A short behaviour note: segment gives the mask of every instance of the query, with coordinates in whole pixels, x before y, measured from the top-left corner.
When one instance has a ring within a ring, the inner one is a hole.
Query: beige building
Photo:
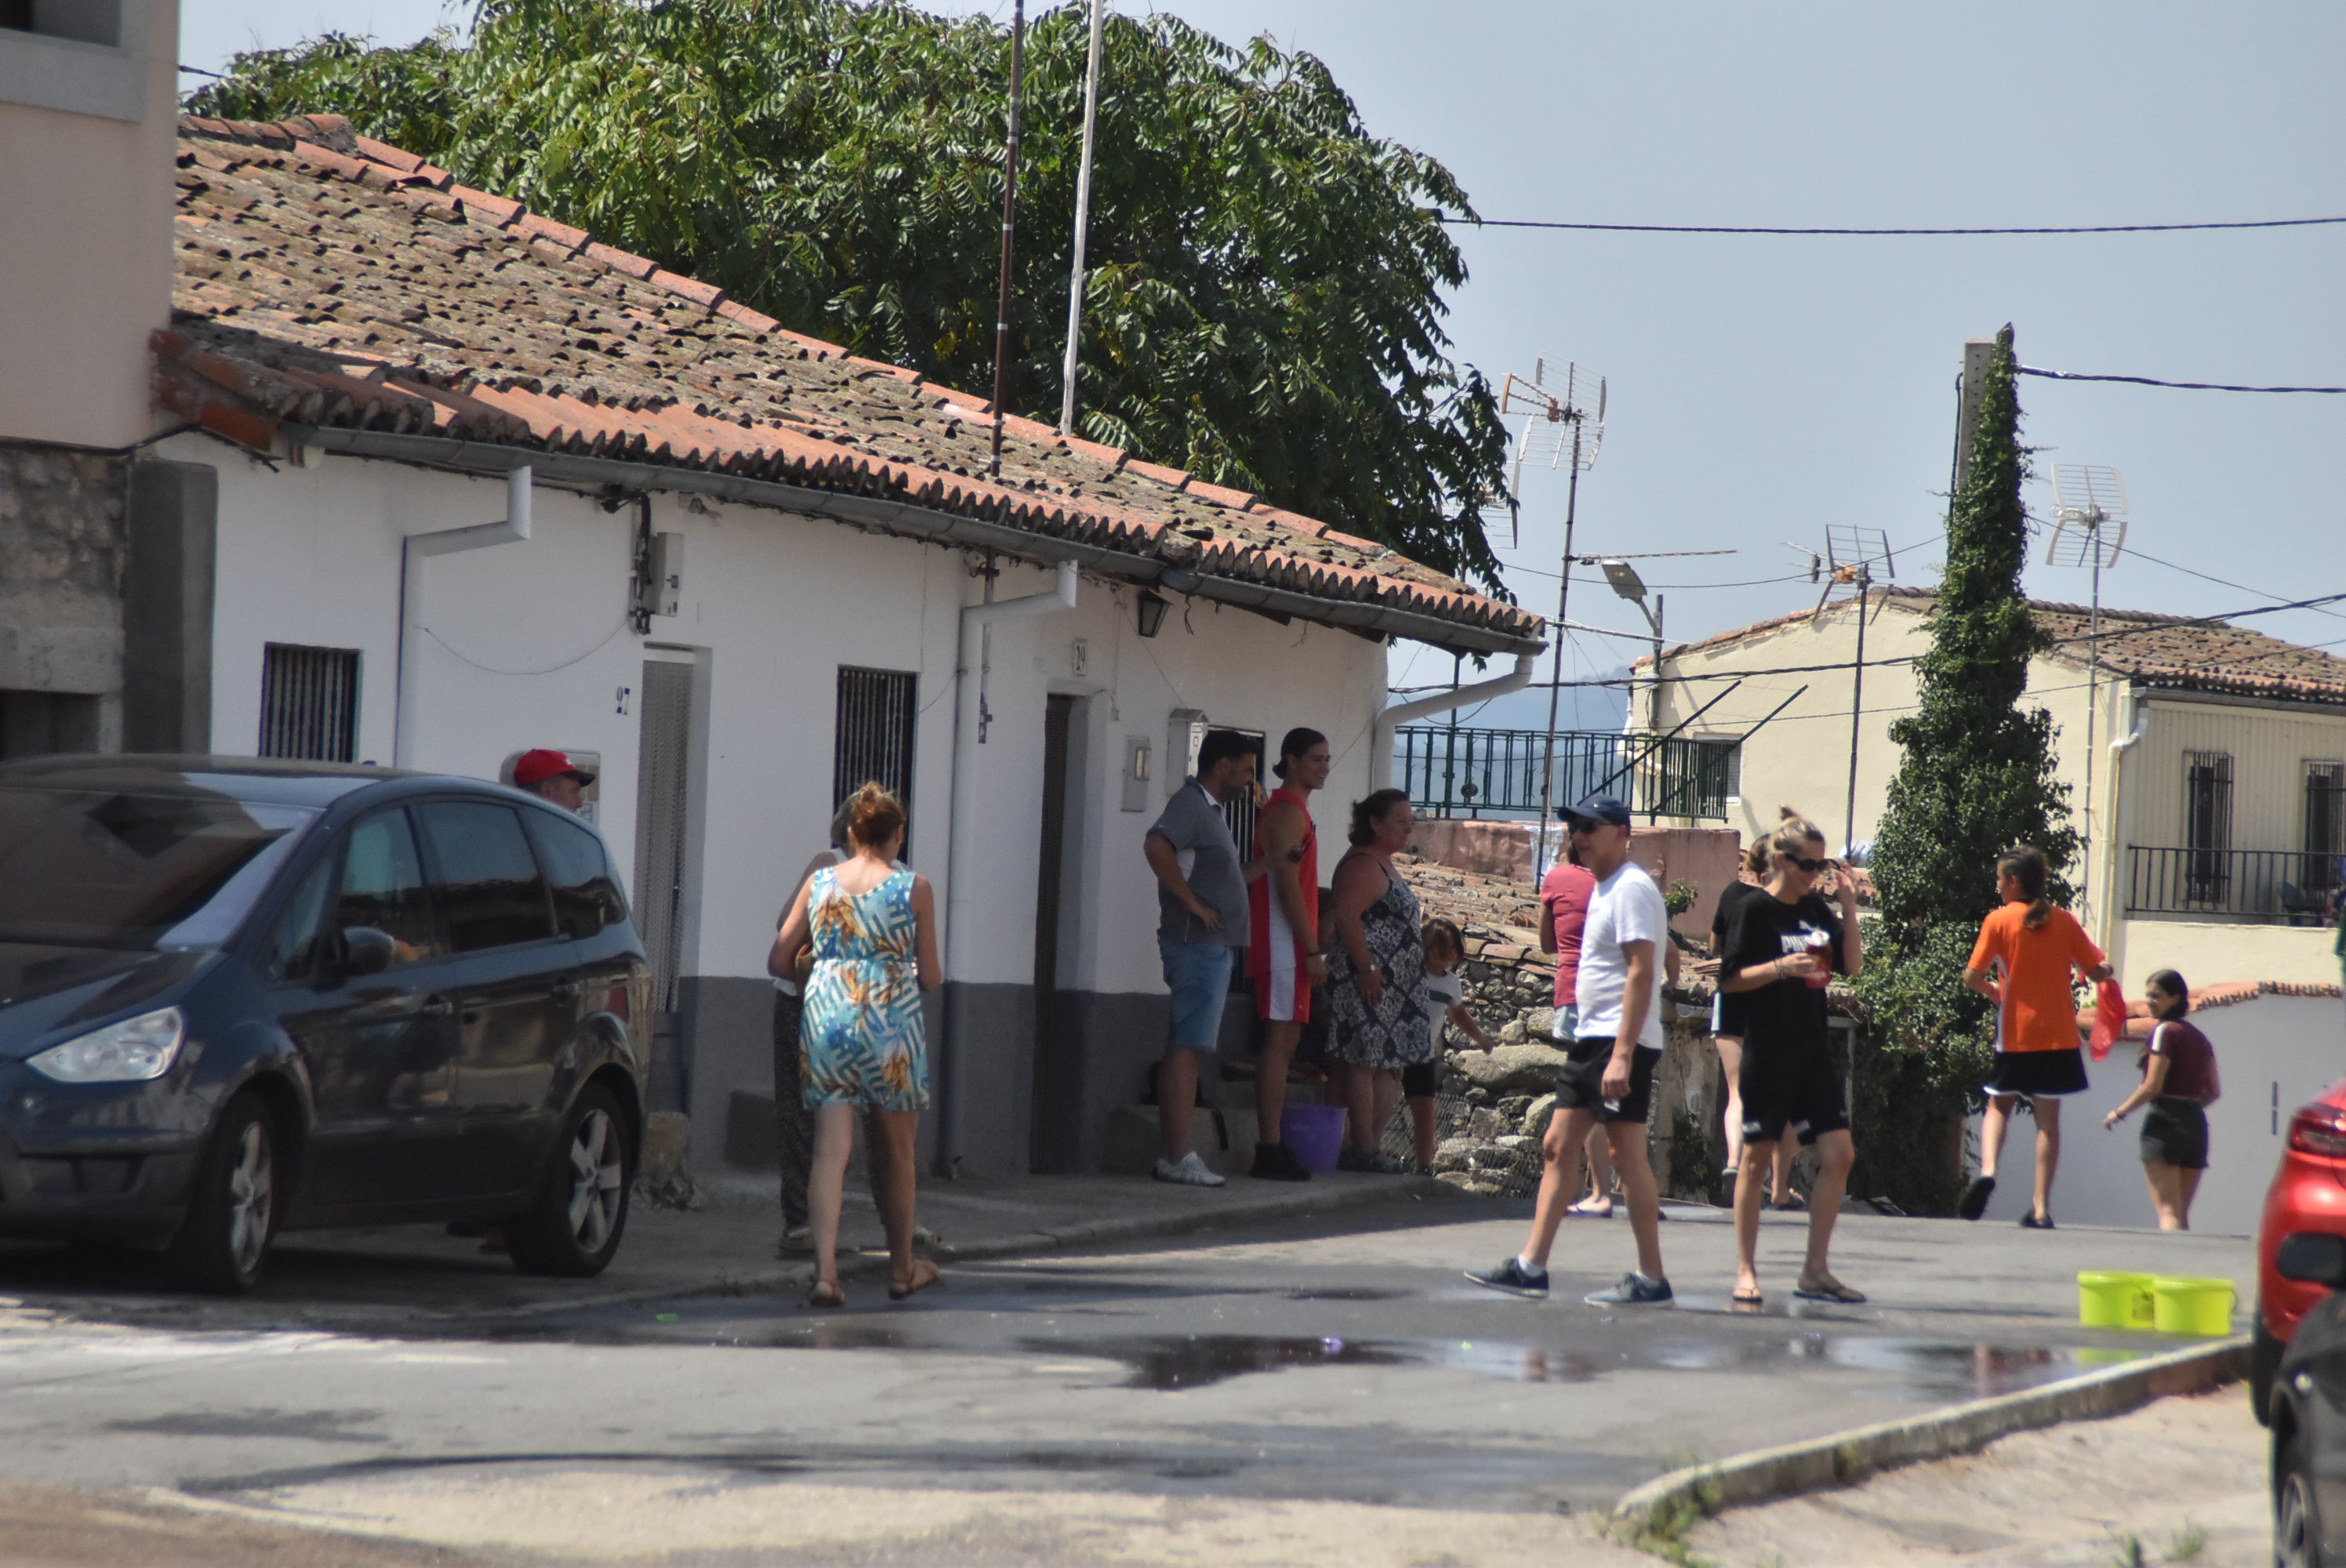
[[[2208,980],[2334,983],[2339,972],[2322,909],[2346,853],[2346,660],[2232,625],[2104,608],[2098,682],[2089,682],[2087,609],[2039,602],[2034,611],[2056,645],[2031,662],[2025,702],[2050,713],[2056,726],[2056,765],[2088,845],[2076,908],[2131,991],[2153,970],[2170,965]],[[1748,836],[1771,822],[1785,803],[1858,843],[1873,837],[1900,756],[1888,728],[1916,705],[1914,658],[1927,648],[1936,597],[1926,590],[1875,589],[1867,601],[1861,701],[1857,601],[1776,618],[1665,652],[1658,694],[1643,686],[1632,705],[1633,722],[1670,729],[1716,698],[1684,735],[1741,743],[1729,781],[1729,822]],[[1635,667],[1642,682],[1655,677],[1651,656]]]

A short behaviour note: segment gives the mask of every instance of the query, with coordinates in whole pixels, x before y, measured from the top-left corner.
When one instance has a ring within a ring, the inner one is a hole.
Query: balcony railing
[[[2341,881],[2341,856],[2299,851],[2136,847],[2129,847],[2128,914],[2211,915],[2262,923],[2320,924],[2327,922],[2330,896]]]
[[[1554,778],[1549,798],[1553,806],[1573,803],[1602,789],[1620,797],[1639,815],[1723,820],[1732,784],[1736,746],[1731,742],[1672,738],[1662,740],[1615,732],[1558,731],[1553,737]],[[1394,785],[1409,791],[1414,809],[1440,817],[1537,815],[1551,738],[1547,731],[1413,726],[1396,731]]]

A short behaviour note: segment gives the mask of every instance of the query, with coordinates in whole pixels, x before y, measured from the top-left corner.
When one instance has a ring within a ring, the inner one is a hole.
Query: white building
[[[1325,731],[1338,764],[1318,811],[1331,865],[1348,803],[1389,776],[1384,644],[1395,636],[1515,660],[1523,681],[1543,623],[1384,549],[1233,491],[1011,417],[993,478],[985,402],[797,334],[724,297],[317,117],[271,126],[181,121],[176,144],[175,270],[168,327],[137,338],[158,411],[92,461],[124,494],[161,494],[133,557],[163,575],[122,619],[156,647],[115,667],[123,689],[143,681],[159,718],[128,727],[132,747],[350,759],[488,777],[524,747],[560,747],[600,767],[597,819],[635,875],[634,901],[663,987],[654,1090],[694,1117],[705,1158],[734,1114],[754,1125],[770,1080],[769,948],[775,921],[845,789],[875,776],[909,797],[911,861],[938,887],[950,982],[931,1022],[938,1159],[974,1172],[1094,1166],[1107,1106],[1137,1098],[1164,1036],[1154,894],[1140,840],[1209,721],[1277,738],[1294,725]],[[8,343],[0,359],[0,412],[36,402],[23,386],[51,372]],[[80,209],[59,209],[47,232],[72,233]]]

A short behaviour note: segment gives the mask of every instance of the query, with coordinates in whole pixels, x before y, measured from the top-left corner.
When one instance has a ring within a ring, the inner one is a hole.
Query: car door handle
[[[552,984],[551,989],[552,994],[560,997],[574,997],[581,993],[584,983],[576,977],[565,977],[556,980]]]
[[[425,1000],[416,1010],[420,1014],[432,1017],[445,1017],[454,1011],[453,1003],[446,997],[434,996]]]

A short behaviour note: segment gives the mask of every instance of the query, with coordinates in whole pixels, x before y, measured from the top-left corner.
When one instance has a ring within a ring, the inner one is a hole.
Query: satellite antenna
[[[1811,618],[1812,626],[1820,623],[1837,588],[1850,586],[1856,588],[1857,639],[1853,667],[1851,749],[1842,851],[1847,856],[1855,839],[1855,816],[1862,716],[1862,687],[1867,625],[1880,608],[1870,605],[1871,589],[1877,581],[1887,581],[1894,575],[1894,559],[1884,530],[1848,524],[1828,524],[1823,555],[1794,545],[1810,559],[1810,580],[1823,583],[1822,594]]]
[[[2047,565],[2090,566],[2093,575],[2090,605],[2087,716],[2081,851],[2088,871],[2080,891],[2080,908],[2090,915],[2090,857],[2093,830],[2095,735],[2097,712],[2099,607],[2101,574],[2117,565],[2126,539],[2127,505],[2122,475],[2113,467],[2086,464],[2058,464],[2054,467],[2055,527],[2045,558]]]
[[[1542,778],[1538,836],[1534,877],[1544,875],[1549,820],[1553,807],[1556,738],[1566,613],[1573,560],[1578,477],[1593,466],[1602,443],[1606,400],[1606,379],[1576,362],[1540,355],[1528,380],[1509,372],[1502,383],[1502,419],[1520,414],[1525,422],[1516,441],[1510,486],[1520,498],[1524,473],[1530,465],[1568,472],[1567,503],[1556,618],[1551,629],[1554,650],[1547,731]]]

